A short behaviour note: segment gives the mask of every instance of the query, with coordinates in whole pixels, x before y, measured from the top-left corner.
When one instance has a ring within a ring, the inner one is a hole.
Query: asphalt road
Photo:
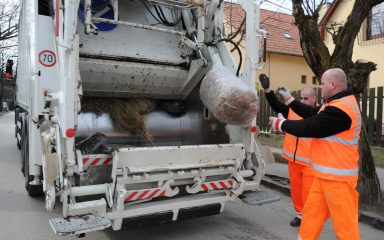
[[[289,222],[295,215],[289,198],[277,192],[263,188],[281,196],[281,201],[260,206],[251,206],[244,204],[240,200],[227,204],[222,214],[208,217],[143,228],[131,230],[114,231],[110,230],[88,233],[84,239],[95,240],[107,239],[120,240],[137,240],[141,239],[164,240],[182,239],[187,240],[205,239],[214,240],[286,240],[297,239],[297,228],[289,227]],[[33,240],[78,239],[74,236],[66,237],[55,236],[48,222],[49,218],[59,217],[61,213],[61,206],[57,206],[54,212],[49,213],[44,210],[44,199],[35,199],[28,196],[24,188],[24,182],[20,167],[20,153],[15,144],[13,118],[13,112],[0,116],[0,160],[1,164],[0,171],[0,240]],[[383,239],[383,232],[375,229],[368,225],[360,222],[360,239],[375,240]],[[323,230],[321,239],[326,240],[336,239],[330,221],[328,221]]]

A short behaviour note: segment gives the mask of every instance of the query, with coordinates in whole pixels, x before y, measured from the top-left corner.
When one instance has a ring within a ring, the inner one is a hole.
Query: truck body
[[[40,0],[36,1],[23,1],[19,24],[19,47],[15,121],[17,145],[21,150],[22,170],[25,177],[25,187],[30,196],[45,196],[45,208],[50,212],[59,200],[63,207],[63,218],[49,220],[53,229],[58,235],[80,234],[111,227],[115,230],[121,229],[123,221],[133,226],[145,220],[170,221],[214,214],[222,212],[226,203],[257,189],[264,174],[266,156],[261,145],[255,140],[256,118],[247,126],[228,125],[218,121],[206,108],[199,97],[199,86],[204,76],[216,65],[224,66],[235,74],[238,66],[233,59],[225,37],[223,14],[224,3],[219,0],[160,0],[152,1],[132,0],[128,1],[110,0]],[[146,141],[136,134],[122,131],[106,113],[98,114],[82,111],[82,100],[87,97],[130,99],[148,99],[156,101],[181,101],[185,109],[182,114],[173,115],[157,108],[145,115],[145,124],[154,141]],[[255,80],[258,63],[258,45],[261,35],[258,28],[259,9],[254,0],[240,1],[246,12],[247,40],[245,63],[240,79],[255,90]],[[97,132],[105,134],[112,149],[109,154],[83,154],[76,144]]]

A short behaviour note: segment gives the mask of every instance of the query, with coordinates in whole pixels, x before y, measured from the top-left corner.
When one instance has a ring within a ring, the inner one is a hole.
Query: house
[[[355,40],[353,52],[352,61],[361,60],[366,60],[371,61],[377,64],[377,70],[370,73],[369,86],[371,88],[376,88],[384,85],[384,3],[381,3],[373,8],[368,18],[362,24],[359,34]],[[324,42],[332,54],[334,47],[331,35],[327,30],[333,25],[337,25],[345,23],[353,7],[355,0],[335,0],[332,4],[328,5],[328,8],[324,16],[321,20],[319,24],[320,33],[323,38]]]
[[[291,90],[300,90],[306,87],[314,87],[318,86],[318,82],[312,71],[307,64],[300,46],[300,42],[299,33],[297,27],[294,23],[294,18],[292,15],[260,9],[260,28],[267,32],[267,37],[266,62],[265,67],[257,72],[257,80],[260,73],[264,73],[271,78],[271,89],[275,89],[281,86],[287,87]],[[225,2],[224,11],[226,22],[226,28],[227,34],[233,33],[240,27],[245,15],[244,11],[240,5],[236,3]],[[244,41],[242,41],[239,47],[244,51]],[[261,88],[259,81],[256,80],[257,89]],[[235,59],[238,53],[234,52]]]

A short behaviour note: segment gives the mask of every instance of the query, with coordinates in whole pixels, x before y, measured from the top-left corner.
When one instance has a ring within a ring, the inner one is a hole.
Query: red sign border
[[[39,55],[39,60],[40,64],[41,64],[46,67],[51,67],[55,65],[56,63],[56,56],[54,52],[49,50],[44,50],[40,52]],[[44,53],[47,52],[53,55],[54,57],[54,61],[53,63],[48,65],[49,64],[44,64],[41,60],[41,58],[40,58],[43,53]]]

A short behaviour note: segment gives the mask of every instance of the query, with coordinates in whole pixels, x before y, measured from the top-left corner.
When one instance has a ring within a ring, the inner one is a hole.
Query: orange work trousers
[[[313,178],[313,171],[311,167],[300,164],[296,162],[288,161],[288,170],[290,181],[290,190],[292,202],[298,217],[301,218],[304,206],[310,190],[312,184]]]
[[[317,177],[314,177],[313,183],[303,211],[303,216],[299,232],[299,240],[313,240],[317,239],[321,233],[324,224],[327,219],[331,217],[334,230],[338,240],[355,240],[359,239],[358,219],[358,193],[356,190],[357,181],[339,181],[322,179]]]

